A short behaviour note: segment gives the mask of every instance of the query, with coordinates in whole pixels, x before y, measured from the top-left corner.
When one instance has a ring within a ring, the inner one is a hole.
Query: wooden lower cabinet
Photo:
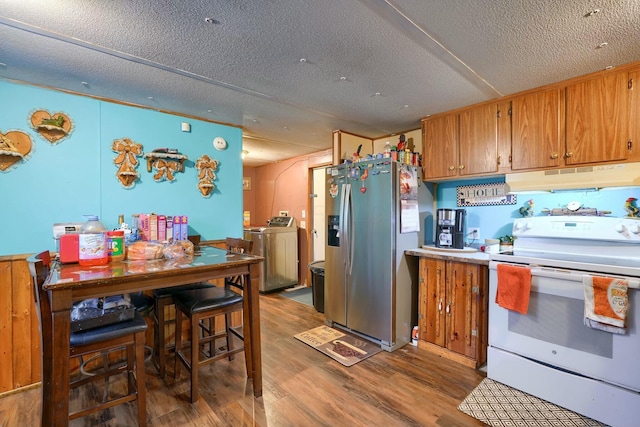
[[[418,309],[419,323],[419,346],[471,367],[476,368],[486,363],[488,299],[488,271],[487,266],[470,263],[421,257],[419,261],[419,305]]]

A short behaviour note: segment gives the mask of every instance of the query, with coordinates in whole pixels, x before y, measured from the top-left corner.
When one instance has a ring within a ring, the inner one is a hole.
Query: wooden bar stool
[[[100,353],[121,348],[126,348],[126,365],[111,367],[96,375],[81,378],[70,383],[70,388],[75,388],[82,385],[109,377],[126,370],[127,376],[127,394],[69,414],[69,421],[128,402],[137,401],[138,417],[138,426],[146,427],[146,399],[144,357],[145,334],[147,327],[146,321],[137,311],[132,319],[84,331],[71,333],[70,340],[70,352],[69,359],[92,353]],[[43,322],[49,325],[52,314],[48,293],[42,287],[49,274],[50,266],[50,253],[46,251],[27,258],[34,288],[41,338],[43,333]]]
[[[181,364],[185,366],[190,373],[191,379],[191,387],[190,396],[192,404],[198,400],[198,368],[226,357],[231,361],[236,353],[244,351],[243,336],[232,327],[231,313],[243,311],[243,298],[240,291],[233,291],[232,287],[242,287],[244,276],[226,278],[224,287],[215,287],[192,290],[174,294],[173,298],[176,308],[176,355],[174,363],[174,377],[178,377]],[[250,253],[253,242],[245,240],[226,238],[228,253]],[[182,339],[182,322],[185,316],[191,321],[190,335],[191,349],[189,358],[183,350],[186,346]],[[219,333],[215,331],[215,317],[225,315],[225,330]],[[217,347],[215,341],[224,338],[226,343],[226,347]],[[233,336],[239,337],[242,343],[239,347],[234,347]],[[200,348],[209,343],[208,353]]]
[[[164,378],[166,374],[166,357],[173,352],[175,347],[172,345],[166,346],[166,327],[168,323],[165,317],[165,308],[174,305],[173,298],[174,294],[181,292],[198,289],[213,287],[213,285],[205,282],[173,287],[156,289],[153,291],[154,303],[154,315],[153,317],[155,330],[154,333],[154,351],[155,363],[158,369],[160,378]]]

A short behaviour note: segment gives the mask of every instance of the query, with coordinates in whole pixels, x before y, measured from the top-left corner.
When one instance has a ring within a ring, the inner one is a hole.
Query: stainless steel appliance
[[[640,220],[596,216],[547,216],[516,219],[513,225],[514,245],[513,254],[491,254],[490,269],[489,345],[487,371],[488,377],[615,427],[637,425],[640,405],[640,369],[638,369],[640,340]],[[584,275],[625,278],[628,283],[629,309],[626,320],[626,334],[614,334],[584,326],[585,309],[583,279]],[[528,313],[523,314],[505,309],[495,303],[498,278],[497,269],[501,263],[529,266],[532,278]]]
[[[463,209],[437,209],[436,240],[436,247],[446,248],[463,249],[464,247],[464,243],[466,216],[466,211]]]
[[[325,292],[324,307],[327,324],[346,328],[380,344],[383,349],[392,351],[410,342],[412,326],[416,319],[417,291],[404,250],[418,247],[419,214],[418,209],[418,187],[420,183],[420,168],[393,162],[388,159],[379,159],[372,161],[359,162],[353,165],[341,165],[327,169],[327,184],[326,207],[328,232],[325,253]]]
[[[244,229],[244,239],[253,241],[253,254],[264,257],[264,262],[260,264],[258,281],[260,293],[298,285],[298,230],[295,217],[277,216],[270,219],[266,227],[249,227]]]

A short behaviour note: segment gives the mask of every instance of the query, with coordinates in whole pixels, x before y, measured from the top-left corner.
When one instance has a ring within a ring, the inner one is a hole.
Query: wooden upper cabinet
[[[630,92],[629,131],[630,143],[629,160],[635,162],[640,161],[640,84],[640,69],[634,69],[629,72]]]
[[[460,113],[459,134],[459,155],[458,170],[460,175],[471,175],[493,173],[498,172],[498,108],[497,104],[490,104],[470,109]]]
[[[461,176],[490,174],[498,172],[498,104],[491,104],[469,109],[459,113],[443,115],[423,120],[423,172],[425,180]]]
[[[512,99],[511,115],[512,133],[511,148],[511,170],[517,170],[552,167],[563,165],[564,149],[563,116],[564,94],[562,89],[550,90],[531,93]]]
[[[629,137],[629,79],[628,72],[614,72],[595,78],[569,85],[566,89],[566,144],[565,161],[567,165],[613,161],[626,160],[629,155],[628,145]]]
[[[458,166],[458,114],[449,114],[447,115],[427,119],[422,122],[423,130],[423,175],[425,180],[429,178],[440,178],[457,176]]]

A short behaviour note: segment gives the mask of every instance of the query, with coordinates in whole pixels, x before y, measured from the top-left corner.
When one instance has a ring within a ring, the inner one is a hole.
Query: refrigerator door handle
[[[351,273],[351,259],[349,255],[351,252],[351,242],[349,234],[351,231],[351,225],[349,217],[351,213],[351,184],[344,184],[342,187],[342,197],[340,201],[340,224],[342,236],[344,243],[344,252],[341,252],[346,255],[344,260],[345,272],[350,275]]]
[[[353,234],[354,227],[353,207],[352,184],[346,184],[347,188],[345,202],[345,233],[347,266],[348,277],[351,277],[353,268],[354,244],[354,238]]]
[[[348,253],[348,240],[347,211],[348,213],[347,204],[349,188],[350,184],[344,184],[342,187],[340,203],[340,207],[339,214],[340,215],[339,230],[341,241],[341,253],[343,257],[344,273],[346,278],[346,273],[349,267],[349,261],[347,256],[345,256],[345,253]]]

